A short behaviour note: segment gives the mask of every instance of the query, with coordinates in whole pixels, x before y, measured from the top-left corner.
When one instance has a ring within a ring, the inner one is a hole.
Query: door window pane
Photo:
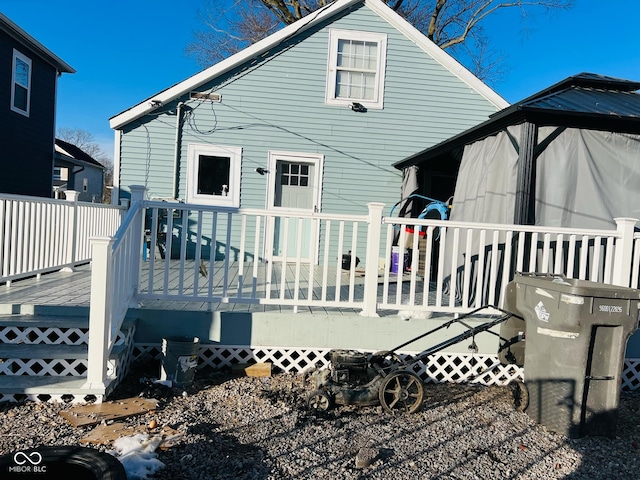
[[[309,186],[309,165],[284,162],[279,162],[280,172],[280,185],[287,186],[300,186],[304,187]]]

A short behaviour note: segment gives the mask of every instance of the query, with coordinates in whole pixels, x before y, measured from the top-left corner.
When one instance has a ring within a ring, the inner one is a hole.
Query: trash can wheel
[[[524,382],[519,380],[515,380],[509,383],[512,393],[514,404],[515,409],[521,412],[525,411],[529,404],[529,394],[528,389]]]

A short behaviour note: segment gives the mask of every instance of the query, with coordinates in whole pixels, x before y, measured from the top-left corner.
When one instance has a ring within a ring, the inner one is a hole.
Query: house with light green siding
[[[488,119],[490,115],[508,106],[507,102],[380,0],[338,0],[234,55],[110,118],[110,126],[115,130],[114,199],[127,198],[129,185],[145,185],[148,198],[234,208],[257,208],[280,212],[317,212],[345,214],[366,214],[368,202],[383,202],[387,209],[400,200],[401,174],[392,164]],[[449,185],[452,191],[455,178],[432,178],[433,188]],[[277,256],[280,228],[266,234],[274,237],[270,250]],[[310,243],[318,232],[311,232]]]

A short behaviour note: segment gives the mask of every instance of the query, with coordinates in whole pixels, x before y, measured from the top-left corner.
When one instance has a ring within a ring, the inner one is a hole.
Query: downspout
[[[179,179],[179,164],[181,132],[182,110],[183,105],[184,107],[184,102],[178,102],[176,109],[176,117],[177,115],[176,124],[175,149],[174,154],[174,164],[173,175],[174,179],[173,190],[173,199],[178,200]]]
[[[76,190],[76,175],[80,173],[85,170],[85,166],[81,166],[79,170],[74,170],[72,166],[71,172],[73,180],[71,187],[72,190]]]

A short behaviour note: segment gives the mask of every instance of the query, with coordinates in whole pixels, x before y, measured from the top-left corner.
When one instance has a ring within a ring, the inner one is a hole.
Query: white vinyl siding
[[[32,62],[29,58],[14,49],[13,51],[12,72],[11,106],[11,110],[29,117],[30,109],[30,101],[31,79]]]
[[[240,207],[240,184],[242,148],[216,145],[190,144],[188,150],[188,166],[187,201],[191,203]]]
[[[348,105],[355,102],[360,103],[366,107],[379,109],[383,108],[383,98],[386,56],[387,35],[383,34],[354,31],[330,29],[325,103],[335,105]]]

